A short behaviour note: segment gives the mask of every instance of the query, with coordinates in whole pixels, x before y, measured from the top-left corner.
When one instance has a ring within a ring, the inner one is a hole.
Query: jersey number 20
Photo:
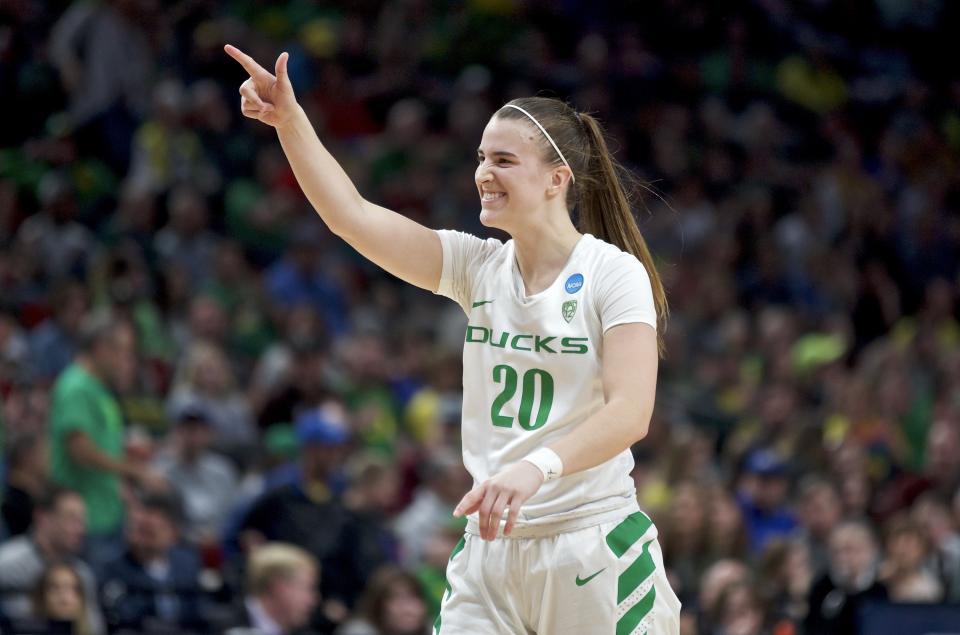
[[[543,426],[547,421],[552,405],[554,390],[554,382],[552,376],[545,370],[533,368],[528,370],[523,374],[521,390],[521,400],[517,419],[521,427],[529,431],[535,430]],[[512,366],[500,364],[493,367],[493,382],[504,385],[500,394],[494,399],[491,409],[492,422],[494,426],[509,428],[513,426],[513,417],[501,414],[502,407],[514,397],[517,390],[518,373]],[[534,403],[538,376],[540,380],[540,398],[535,420],[530,422]]]

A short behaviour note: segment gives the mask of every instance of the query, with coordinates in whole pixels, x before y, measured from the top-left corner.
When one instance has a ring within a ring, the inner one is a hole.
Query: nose
[[[477,184],[481,184],[490,181],[492,177],[489,170],[484,163],[480,163],[477,168],[475,175],[475,179]]]

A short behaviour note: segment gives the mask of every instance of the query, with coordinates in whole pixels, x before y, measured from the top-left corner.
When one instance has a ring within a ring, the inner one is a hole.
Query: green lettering
[[[542,350],[552,353],[556,353],[556,351],[550,348],[548,344],[552,340],[556,339],[556,336],[550,336],[543,338],[537,334],[535,337],[535,351],[539,353]]]
[[[561,341],[563,347],[562,353],[582,354],[586,354],[589,349],[587,343],[589,338],[584,338],[564,337]]]
[[[486,343],[490,335],[490,331],[484,327],[477,327],[468,325],[467,328],[465,341],[469,343]],[[481,339],[474,339],[473,334],[475,331],[479,331],[483,334]]]
[[[511,341],[511,347],[515,350],[527,351],[531,351],[532,349],[528,347],[522,347],[518,345],[519,340],[524,339],[533,339],[534,336],[530,335],[518,334],[513,337]]]
[[[505,348],[507,341],[509,337],[509,332],[502,332],[499,342],[495,342],[491,334],[490,344],[495,347],[501,348]]]

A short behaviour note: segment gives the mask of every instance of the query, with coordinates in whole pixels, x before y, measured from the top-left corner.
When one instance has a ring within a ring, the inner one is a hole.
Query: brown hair
[[[388,564],[382,566],[375,571],[369,580],[365,593],[361,598],[358,607],[358,613],[380,632],[385,632],[388,626],[386,622],[386,605],[395,589],[403,587],[423,600],[424,596],[422,585],[414,575],[395,565]]]
[[[79,635],[90,635],[88,620],[89,603],[91,599],[87,597],[84,582],[76,568],[63,561],[57,561],[48,565],[35,584],[31,595],[31,599],[34,615],[49,619],[46,602],[47,588],[53,575],[59,571],[68,571],[74,579],[81,602],[81,611],[73,623],[73,632]]]
[[[543,126],[562,153],[575,177],[567,190],[567,206],[573,213],[578,230],[591,234],[635,256],[643,265],[649,275],[658,321],[657,337],[659,355],[664,355],[664,337],[669,309],[664,288],[651,254],[637,224],[631,208],[631,200],[638,186],[645,187],[629,171],[616,161],[608,147],[602,126],[593,116],[579,112],[560,100],[541,97],[512,99],[508,104],[523,108]],[[549,164],[562,165],[563,161],[544,136],[537,130],[545,161]],[[525,114],[514,108],[503,106],[494,116],[506,120],[521,120],[536,128]]]

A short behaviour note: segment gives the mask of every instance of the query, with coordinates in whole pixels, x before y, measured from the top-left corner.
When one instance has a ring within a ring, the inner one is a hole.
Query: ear
[[[572,184],[572,171],[564,165],[560,165],[551,170],[550,175],[550,180],[547,193],[548,197],[551,197],[565,194],[568,185]]]

